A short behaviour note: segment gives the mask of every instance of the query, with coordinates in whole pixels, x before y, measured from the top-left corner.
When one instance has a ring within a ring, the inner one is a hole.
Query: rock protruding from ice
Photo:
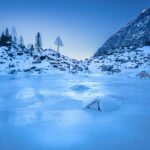
[[[98,97],[88,103],[85,108],[92,109],[99,111],[103,111],[101,109],[101,103],[100,105],[101,99],[102,98]]]
[[[71,89],[77,92],[84,92],[90,89],[88,88],[90,87],[88,87],[84,85],[76,85],[72,87],[71,88]]]
[[[103,112],[112,111],[119,109],[121,105],[121,100],[117,97],[111,96],[107,96],[109,97],[97,97],[88,103],[87,104],[85,107],[86,108],[95,110]]]

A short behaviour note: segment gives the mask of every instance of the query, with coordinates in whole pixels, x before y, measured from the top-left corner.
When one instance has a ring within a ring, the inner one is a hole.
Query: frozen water
[[[3,150],[56,150],[61,149],[68,150],[72,149],[85,150],[106,150],[110,149],[121,150],[145,150],[149,149],[150,145],[149,141],[150,137],[150,95],[149,91],[150,87],[150,80],[146,79],[133,78],[114,76],[98,76],[94,75],[88,76],[75,76],[67,74],[53,74],[44,76],[36,75],[8,76],[0,76],[0,149]],[[94,110],[84,109],[84,104],[97,96],[101,97],[102,112],[98,112]]]

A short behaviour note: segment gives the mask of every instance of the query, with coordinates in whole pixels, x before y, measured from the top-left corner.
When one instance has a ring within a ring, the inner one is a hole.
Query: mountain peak
[[[102,47],[98,49],[94,56],[98,56],[105,53],[109,52],[122,47],[141,47],[146,45],[146,43],[150,43],[150,8],[147,8],[142,11],[138,17],[124,27],[120,29],[117,33],[113,34],[102,46]]]
[[[146,8],[148,9],[144,9],[141,13],[143,15],[147,15],[145,16],[150,15],[150,8]]]

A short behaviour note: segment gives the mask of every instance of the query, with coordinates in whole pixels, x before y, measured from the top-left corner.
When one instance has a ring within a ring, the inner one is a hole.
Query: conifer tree
[[[11,33],[12,37],[12,41],[13,43],[17,43],[17,32],[15,27],[13,26]]]
[[[35,41],[36,39],[35,47],[38,52],[40,52],[42,49],[42,40],[40,32],[38,32],[36,36],[36,37]]]
[[[10,34],[9,35],[9,31],[8,28],[6,28],[4,33],[3,31],[0,39],[0,46],[4,46],[9,47],[12,45],[12,38]]]

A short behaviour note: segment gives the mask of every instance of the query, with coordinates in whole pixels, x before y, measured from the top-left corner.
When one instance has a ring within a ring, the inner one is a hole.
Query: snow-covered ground
[[[150,138],[150,95],[149,91],[150,87],[150,80],[117,75],[112,76],[104,75],[77,75],[75,76],[70,74],[58,73],[59,74],[41,75],[32,75],[12,76],[10,75],[0,76],[0,149],[3,150],[64,150],[106,150],[110,149],[115,150],[148,150],[150,146],[149,140]],[[98,96],[101,98],[101,104],[102,112],[98,112],[95,110],[85,109],[84,107],[88,101],[91,100]]]

